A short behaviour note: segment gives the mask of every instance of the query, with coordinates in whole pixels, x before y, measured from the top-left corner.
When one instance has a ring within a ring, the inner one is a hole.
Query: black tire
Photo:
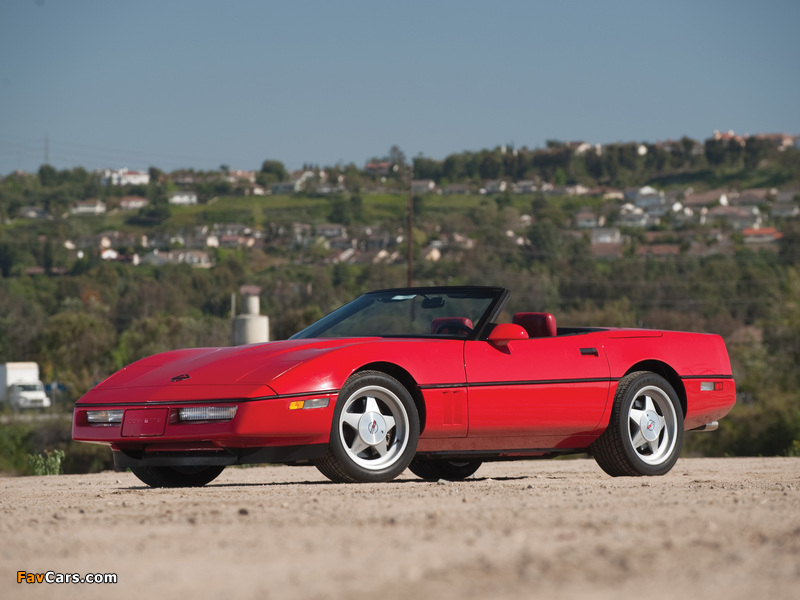
[[[418,411],[408,390],[398,381],[385,373],[374,371],[365,371],[353,375],[345,384],[339,394],[333,418],[329,446],[325,456],[314,462],[319,471],[335,483],[380,482],[392,480],[405,470],[415,454],[420,430]]]
[[[152,487],[167,487],[171,488],[186,487],[201,487],[212,481],[224,470],[224,466],[171,467],[158,466],[156,467],[131,467],[131,471],[143,482]]]
[[[651,372],[641,371],[627,374],[620,382],[615,396],[608,428],[592,445],[590,450],[598,464],[610,476],[656,476],[663,475],[670,471],[679,457],[682,447],[684,417],[682,408],[674,389],[663,377]]]
[[[436,460],[421,458],[414,458],[409,465],[409,470],[419,477],[427,481],[436,481],[440,480],[457,481],[463,480],[474,474],[482,465],[481,461]]]

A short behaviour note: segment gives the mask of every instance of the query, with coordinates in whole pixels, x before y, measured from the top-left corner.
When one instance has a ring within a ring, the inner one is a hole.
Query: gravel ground
[[[330,484],[313,468],[280,467],[230,468],[205,488],[174,490],[146,488],[130,473],[0,479],[0,598],[148,598],[318,599],[375,597],[385,600],[434,597],[444,599],[494,598],[654,598],[795,599],[800,588],[800,458],[757,458],[749,459],[682,459],[668,476],[657,478],[610,478],[588,459],[486,464],[468,481],[427,483],[407,472],[392,484]],[[117,584],[17,584],[18,572],[63,574],[116,573]]]

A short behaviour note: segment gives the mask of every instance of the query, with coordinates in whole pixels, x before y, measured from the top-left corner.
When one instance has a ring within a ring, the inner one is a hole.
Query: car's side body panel
[[[465,359],[469,389],[469,437],[524,438],[526,448],[558,447],[569,438],[591,436],[600,424],[607,404],[610,380],[608,363],[602,347],[584,348],[575,336],[538,338],[514,341],[503,347],[496,347],[485,342],[474,341],[466,342]]]

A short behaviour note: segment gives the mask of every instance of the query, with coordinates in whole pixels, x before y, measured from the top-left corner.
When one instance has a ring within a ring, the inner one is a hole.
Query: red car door
[[[580,447],[580,437],[589,435],[600,423],[606,408],[610,383],[608,363],[600,339],[591,334],[556,337],[546,337],[512,341],[505,347],[497,347],[486,341],[469,341],[465,343],[465,361],[468,389],[469,438],[496,438],[498,447],[552,448],[559,447]]]

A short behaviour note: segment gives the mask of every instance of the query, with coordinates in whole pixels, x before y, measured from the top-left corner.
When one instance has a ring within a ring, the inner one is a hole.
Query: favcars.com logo
[[[100,584],[116,584],[118,578],[116,573],[89,573],[83,576],[77,573],[57,573],[53,571],[48,571],[44,573],[31,573],[24,571],[17,571],[17,583],[41,584],[42,583],[52,584],[73,583]]]

